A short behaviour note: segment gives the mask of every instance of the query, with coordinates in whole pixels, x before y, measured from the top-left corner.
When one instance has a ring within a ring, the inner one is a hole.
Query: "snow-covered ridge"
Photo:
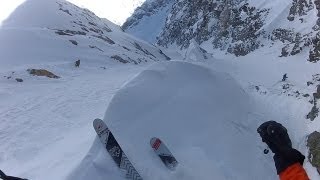
[[[64,0],[52,0],[48,1],[38,0],[28,0],[16,9],[9,18],[5,21],[0,29],[0,59],[1,68],[9,68],[31,64],[62,62],[70,63],[78,59],[86,61],[91,57],[96,60],[108,64],[117,62],[138,64],[153,61],[170,60],[161,50],[143,41],[137,39],[123,32],[120,27],[113,24],[107,20],[101,19],[89,10],[80,8]]]

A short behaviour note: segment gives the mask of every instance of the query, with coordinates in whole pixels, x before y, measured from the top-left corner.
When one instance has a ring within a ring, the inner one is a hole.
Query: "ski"
[[[113,135],[103,120],[99,119],[95,119],[93,122],[93,125],[96,132],[99,137],[100,141],[104,144],[106,149],[118,167],[126,172],[126,178],[134,180],[142,180],[142,178],[133,166],[125,154]]]
[[[174,156],[172,154],[164,143],[158,138],[154,137],[155,138],[151,138],[150,143],[151,146],[154,151],[159,157],[166,167],[170,169],[171,170],[175,170],[178,164],[178,162]]]
[[[25,179],[11,176],[7,176],[4,172],[0,170],[0,179],[7,180],[27,180],[29,179]]]

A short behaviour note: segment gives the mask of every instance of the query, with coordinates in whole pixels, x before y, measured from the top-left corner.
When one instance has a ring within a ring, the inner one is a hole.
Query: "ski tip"
[[[101,118],[98,118],[94,119],[93,123],[95,123],[103,121],[104,120],[99,119]]]
[[[98,125],[104,123],[103,120],[102,120],[98,118],[97,118],[95,119],[94,119],[93,123],[93,127],[96,128],[97,126]]]
[[[152,146],[156,141],[160,141],[161,143],[161,140],[159,138],[155,137],[154,137],[150,139],[150,145]]]
[[[152,149],[156,150],[154,151],[158,150],[162,143],[162,142],[159,138],[153,137],[155,138],[151,138],[150,143],[150,147],[151,145]]]

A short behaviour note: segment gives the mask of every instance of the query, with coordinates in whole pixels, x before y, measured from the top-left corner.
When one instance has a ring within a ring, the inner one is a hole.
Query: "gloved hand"
[[[279,153],[281,150],[282,149],[292,148],[292,144],[287,132],[287,129],[279,123],[278,123],[274,121],[268,121],[264,123],[260,125],[260,126],[257,130],[260,135],[262,139],[262,142],[265,142],[269,147],[274,154]]]
[[[300,152],[295,149],[292,148],[292,144],[286,129],[283,125],[274,121],[268,121],[259,126],[257,130],[261,137],[263,142],[265,142],[269,147],[274,154],[274,160],[278,175],[279,174],[287,168],[292,165],[298,162],[302,165],[305,158]]]

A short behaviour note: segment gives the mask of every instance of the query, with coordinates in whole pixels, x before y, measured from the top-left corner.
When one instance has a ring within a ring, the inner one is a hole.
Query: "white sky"
[[[129,17],[134,10],[135,7],[145,0],[67,0],[81,7],[84,7],[92,11],[97,15],[102,18],[106,18],[115,23],[120,25],[125,21],[127,17]],[[17,6],[24,2],[26,0],[5,0],[1,2],[0,9],[0,23],[4,20],[11,14]]]
[[[5,1],[1,2],[0,11],[0,23],[8,17],[12,11],[14,11],[15,8],[19,5],[25,1],[26,0],[12,0],[8,1]]]

